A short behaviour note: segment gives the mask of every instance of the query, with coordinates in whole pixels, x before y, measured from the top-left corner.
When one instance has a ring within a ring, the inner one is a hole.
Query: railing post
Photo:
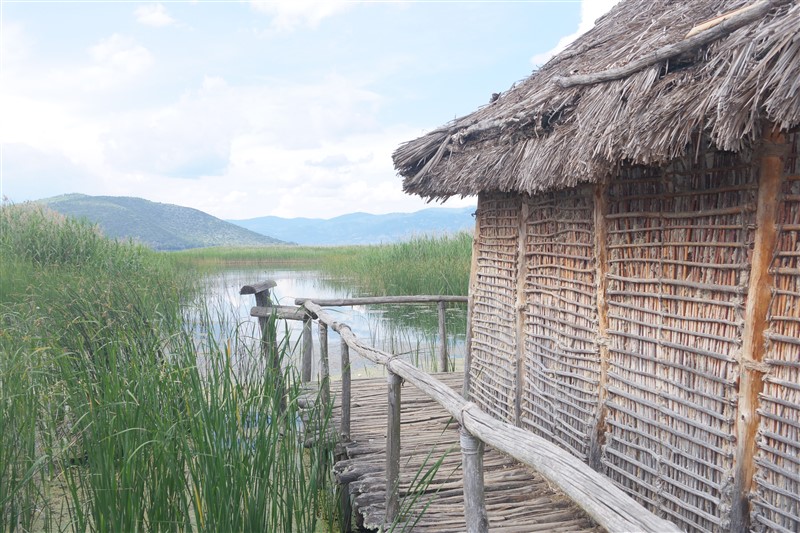
[[[402,377],[389,371],[388,376],[388,410],[386,456],[386,509],[385,524],[392,524],[397,517],[399,509],[399,478],[400,456],[400,423],[401,387]]]
[[[439,372],[448,372],[448,367],[447,339],[446,328],[446,324],[445,301],[438,301],[438,315],[439,337]]]
[[[472,435],[462,427],[460,431],[460,442],[462,453],[462,460],[464,491],[464,509],[467,528],[467,533],[486,533],[488,529],[488,517],[485,506],[483,461],[484,443]]]
[[[323,405],[328,406],[330,401],[330,378],[328,350],[328,326],[321,321],[320,320],[319,325],[320,357],[320,383]]]
[[[302,364],[301,381],[304,383],[311,382],[313,347],[312,324],[312,319],[308,312],[303,319],[302,342]]]
[[[350,440],[350,426],[351,404],[351,372],[349,354],[349,347],[343,338],[340,345],[341,360],[341,378],[342,382],[341,386],[342,390],[341,407],[341,417],[340,434],[342,441],[347,442]]]

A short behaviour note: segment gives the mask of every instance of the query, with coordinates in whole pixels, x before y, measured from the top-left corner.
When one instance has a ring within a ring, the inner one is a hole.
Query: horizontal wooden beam
[[[319,305],[307,299],[304,306],[339,333],[344,342],[363,357],[381,365],[421,390],[444,408],[467,430],[482,441],[536,470],[554,485],[558,487],[601,526],[611,533],[636,531],[647,532],[676,533],[682,531],[676,525],[653,514],[613,484],[610,480],[558,446],[532,433],[496,419],[480,410],[477,405],[469,402],[442,382],[398,357],[363,343],[352,331],[348,325],[339,322]]]
[[[276,282],[273,280],[267,280],[263,282],[250,285],[245,285],[241,287],[240,291],[240,295],[257,294],[268,291],[272,288],[276,287]]]
[[[252,308],[251,307],[250,315],[254,317],[264,318],[268,318],[274,314],[278,319],[295,320],[302,320],[309,314],[303,307],[285,306],[257,306]]]
[[[467,303],[468,299],[466,296],[430,295],[419,295],[415,296],[393,296],[371,297],[332,299],[298,298],[294,301],[296,305],[302,305],[306,302],[312,302],[317,305],[322,307],[339,306],[373,305],[380,304],[399,304],[422,303],[436,303],[440,302],[451,303]]]

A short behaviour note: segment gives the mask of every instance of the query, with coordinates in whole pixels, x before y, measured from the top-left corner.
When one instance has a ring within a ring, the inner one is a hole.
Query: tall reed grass
[[[103,238],[96,229],[29,205],[0,207],[0,250],[4,267],[0,273],[0,531],[314,531],[336,523],[328,476],[332,445],[325,442],[306,451],[303,446],[308,434],[325,435],[331,409],[315,400],[305,412],[299,408],[300,386],[292,369],[282,376],[270,371],[253,334],[234,322],[193,306],[197,279],[185,269],[176,268],[171,259],[131,243],[117,243]],[[279,379],[286,393],[284,411],[276,394]]]

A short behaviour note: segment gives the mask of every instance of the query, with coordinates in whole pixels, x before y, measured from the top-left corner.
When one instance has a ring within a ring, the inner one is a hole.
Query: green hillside
[[[39,201],[54,210],[68,216],[85,219],[98,225],[105,235],[112,238],[133,239],[158,250],[176,250],[214,246],[252,246],[282,244],[287,244],[277,239],[259,234],[219,219],[196,209],[154,202],[134,197],[92,196],[80,194],[68,194]]]

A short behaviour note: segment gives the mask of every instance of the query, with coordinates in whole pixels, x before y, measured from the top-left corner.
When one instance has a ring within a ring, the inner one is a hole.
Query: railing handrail
[[[437,302],[454,303],[467,303],[469,298],[465,296],[443,295],[415,295],[411,296],[382,296],[332,299],[300,298],[295,298],[295,304],[300,306],[309,301],[322,307],[342,306],[393,304],[439,303]]]
[[[458,421],[460,425],[476,438],[539,472],[549,481],[558,487],[601,526],[610,532],[649,531],[660,533],[682,531],[678,526],[653,514],[617,487],[605,476],[597,472],[574,456],[551,442],[530,432],[494,418],[484,412],[475,404],[468,401],[442,382],[399,357],[361,342],[346,323],[339,322],[318,304],[306,298],[303,305],[308,311],[316,315],[319,321],[334,329],[348,346],[362,356],[377,364],[384,366],[392,373],[399,376],[419,389],[439,404]]]

